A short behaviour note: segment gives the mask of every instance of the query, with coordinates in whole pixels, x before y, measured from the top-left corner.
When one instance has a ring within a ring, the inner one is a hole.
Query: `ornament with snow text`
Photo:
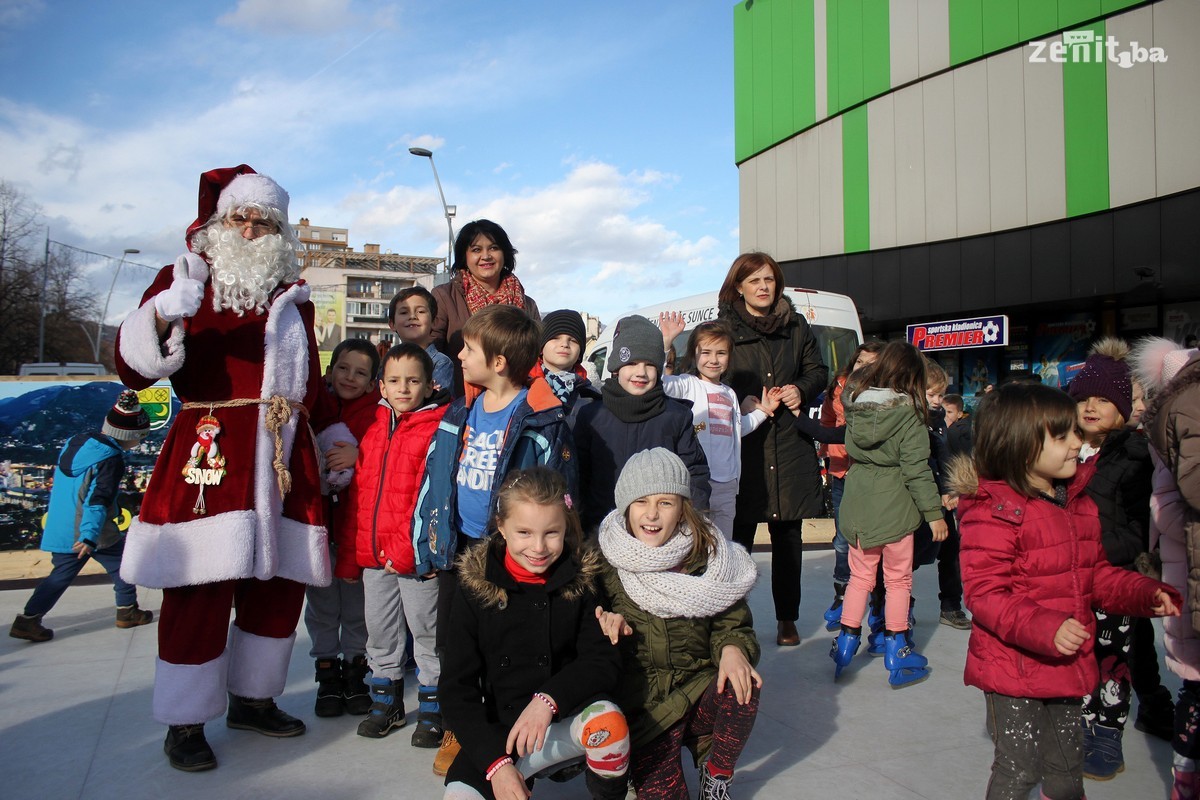
[[[193,509],[193,514],[202,515],[207,514],[204,496],[205,486],[218,486],[226,473],[225,458],[221,453],[217,438],[221,431],[221,423],[211,411],[199,419],[196,430],[197,438],[191,449],[189,457],[182,472],[186,484],[199,485],[199,493]]]

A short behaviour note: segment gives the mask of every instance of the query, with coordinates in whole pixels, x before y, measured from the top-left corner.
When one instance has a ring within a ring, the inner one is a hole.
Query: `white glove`
[[[199,309],[204,295],[204,281],[207,277],[208,267],[199,256],[189,253],[179,257],[175,263],[173,283],[169,288],[155,296],[155,308],[159,317],[168,322],[184,317],[194,316]],[[203,279],[197,280],[195,276],[200,274],[202,267]]]

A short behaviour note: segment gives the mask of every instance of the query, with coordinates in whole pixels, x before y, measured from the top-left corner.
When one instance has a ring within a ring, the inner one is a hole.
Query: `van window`
[[[590,361],[595,367],[597,375],[601,381],[604,379],[606,366],[605,365],[607,351],[607,347],[599,347],[594,350],[590,356]]]
[[[827,367],[831,377],[844,367],[849,365],[855,349],[859,346],[858,334],[853,330],[844,328],[814,324],[810,324],[810,328],[816,337],[822,359]]]

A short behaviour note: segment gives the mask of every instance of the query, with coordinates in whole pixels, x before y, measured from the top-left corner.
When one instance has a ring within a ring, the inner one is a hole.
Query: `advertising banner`
[[[907,340],[922,352],[942,350],[959,350],[985,347],[1004,346],[1008,344],[1009,328],[1007,315],[996,315],[991,316],[913,324],[907,326]]]

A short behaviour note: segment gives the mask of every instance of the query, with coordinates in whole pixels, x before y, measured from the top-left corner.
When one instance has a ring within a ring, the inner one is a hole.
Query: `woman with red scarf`
[[[490,220],[483,219],[470,222],[462,228],[455,242],[453,274],[449,282],[434,288],[432,292],[437,304],[437,312],[431,329],[436,346],[454,361],[456,369],[453,393],[456,397],[464,394],[461,366],[457,358],[463,346],[461,331],[468,318],[483,308],[492,305],[511,305],[521,309],[535,321],[541,319],[536,303],[527,294],[514,273],[516,251],[503,228]]]

